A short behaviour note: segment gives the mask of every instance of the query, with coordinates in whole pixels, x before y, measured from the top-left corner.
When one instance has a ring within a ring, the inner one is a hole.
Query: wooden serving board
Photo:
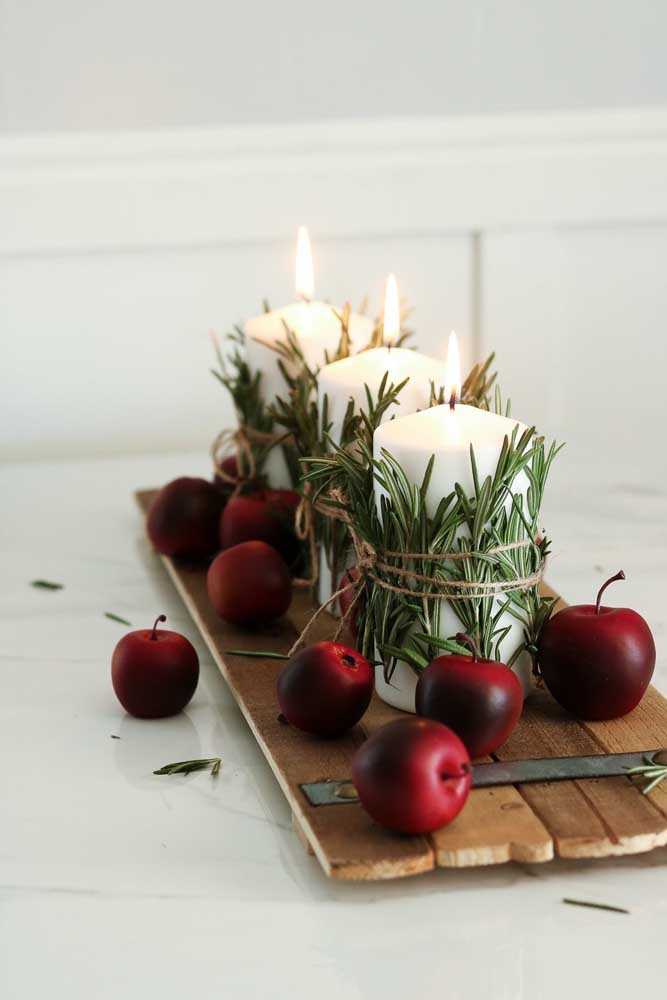
[[[296,591],[287,619],[272,627],[248,633],[222,622],[208,604],[204,570],[179,560],[160,557],[233,694],[292,809],[294,829],[307,849],[314,853],[328,877],[346,880],[393,879],[442,867],[459,868],[516,861],[534,863],[550,861],[553,857],[594,858],[645,852],[667,844],[667,787],[659,786],[647,797],[625,777],[565,781],[473,790],[463,811],[451,825],[429,836],[406,837],[390,833],[373,823],[358,803],[313,807],[307,802],[300,787],[302,783],[349,777],[354,750],[374,729],[402,714],[375,697],[361,724],[340,740],[318,740],[281,723],[274,689],[283,661],[235,656],[223,652],[228,648],[287,652],[314,609],[308,594]],[[622,719],[600,723],[580,723],[565,714],[545,691],[530,698],[510,740],[493,756],[500,760],[563,756],[658,749],[667,746],[667,701],[652,686],[637,709]],[[311,642],[331,637],[336,623],[324,613],[311,634]],[[147,490],[136,493],[140,508],[145,512],[155,492]]]

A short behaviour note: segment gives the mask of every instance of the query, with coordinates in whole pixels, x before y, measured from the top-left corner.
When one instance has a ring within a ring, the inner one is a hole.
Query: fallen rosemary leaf
[[[111,620],[127,626],[131,626],[131,622],[124,618],[111,612],[105,612],[105,617]]]
[[[289,655],[270,651],[262,651],[234,649],[223,650],[223,654],[243,656],[247,657],[276,659],[285,660],[289,659]]]
[[[119,740],[122,738],[118,735],[112,734],[110,734],[110,738],[115,740]]]
[[[645,782],[644,786],[641,790],[643,795],[647,795],[663,781],[667,776],[667,765],[655,763],[650,755],[644,755],[644,765],[626,769],[632,781]]]
[[[31,581],[30,585],[35,588],[55,591],[58,590],[64,589],[64,584],[40,579]]]
[[[590,901],[571,899],[573,898],[563,898],[562,902],[566,904],[591,908],[612,912],[624,914],[628,914],[631,912],[627,909],[607,904],[603,904]]]
[[[205,770],[210,767],[212,776],[217,776],[220,770],[222,761],[221,757],[214,757],[212,758],[191,760],[172,763],[166,765],[159,769],[152,773],[156,775],[187,774],[197,771]]]

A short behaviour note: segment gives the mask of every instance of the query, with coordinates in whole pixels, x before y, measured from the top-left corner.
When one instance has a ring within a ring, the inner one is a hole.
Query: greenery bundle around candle
[[[519,434],[517,428],[505,439],[494,474],[480,480],[473,448],[469,452],[474,490],[470,496],[457,484],[450,494],[442,497],[433,515],[428,515],[426,499],[435,458],[431,458],[420,486],[413,485],[391,455],[384,451],[379,459],[373,459],[373,422],[361,417],[362,432],[354,449],[331,445],[331,455],[305,459],[305,481],[311,485],[314,505],[327,504],[350,529],[360,573],[357,596],[358,647],[368,658],[380,654],[387,684],[399,662],[407,663],[418,673],[441,651],[464,652],[454,639],[443,633],[440,617],[445,603],[455,612],[460,628],[474,639],[483,657],[498,658],[499,647],[510,628],[500,622],[509,613],[523,628],[523,642],[512,655],[510,665],[525,649],[533,655],[537,636],[553,602],[540,594],[538,586],[549,545],[548,539],[539,535],[539,513],[549,470],[559,448],[552,444],[548,449],[532,427]],[[529,480],[525,497],[512,489],[520,474]],[[376,502],[376,484],[382,489],[381,503]]]

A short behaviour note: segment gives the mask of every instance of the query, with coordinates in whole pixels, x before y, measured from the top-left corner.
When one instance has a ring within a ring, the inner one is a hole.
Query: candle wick
[[[452,391],[450,395],[449,404],[450,410],[454,410],[455,409],[456,397],[456,390],[452,388]]]

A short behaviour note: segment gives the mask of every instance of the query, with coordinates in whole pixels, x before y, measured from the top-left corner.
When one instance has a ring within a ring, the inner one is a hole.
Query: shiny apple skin
[[[541,633],[538,645],[538,664],[547,688],[558,703],[575,717],[589,721],[601,721],[620,717],[632,711],[640,702],[652,678],[656,656],[655,644],[649,626],[639,614],[631,609],[601,606],[599,615],[594,605],[578,605],[564,608],[548,620]]]
[[[119,641],[112,656],[112,684],[119,701],[128,713],[139,718],[149,719],[168,717],[181,711],[190,701],[197,686],[199,674],[199,663],[196,651],[187,638],[180,634],[169,630],[157,629],[153,638],[153,629],[131,631]]]
[[[306,647],[292,656],[280,674],[277,683],[277,696],[281,711],[290,724],[306,732],[323,737],[338,736],[359,722],[369,705],[374,687],[374,672],[372,666],[357,650],[339,643],[324,641]]]
[[[352,779],[363,807],[376,822],[389,829],[404,834],[425,834],[445,826],[457,816],[465,804],[471,786],[472,772],[469,755],[463,743],[453,731],[438,721],[411,716],[393,721],[379,729],[359,747],[352,760]]]
[[[519,719],[523,705],[523,691],[517,676],[504,664],[495,660],[481,659],[473,660],[472,656],[453,654],[436,657],[421,673],[416,687],[416,711],[418,715],[437,720],[451,728],[464,743],[471,757],[479,757],[489,754],[506,742]]]
[[[224,500],[213,484],[201,478],[181,477],[174,480],[161,489],[150,505],[146,525],[148,537],[154,549],[164,555],[197,558],[209,557],[219,549],[218,526]]]
[[[207,587],[209,599],[215,611],[225,620],[235,625],[246,626],[268,624],[280,618],[287,610],[291,602],[292,586],[289,570],[281,555],[264,541],[247,541],[225,550],[218,555],[209,568],[207,576]]]
[[[260,540],[270,545],[281,554],[289,566],[293,567],[300,554],[300,545],[294,531],[294,516],[300,500],[299,495],[293,491],[280,489],[268,489],[244,495],[236,496],[229,500],[220,518],[219,536],[221,547],[225,549],[246,541]]]

